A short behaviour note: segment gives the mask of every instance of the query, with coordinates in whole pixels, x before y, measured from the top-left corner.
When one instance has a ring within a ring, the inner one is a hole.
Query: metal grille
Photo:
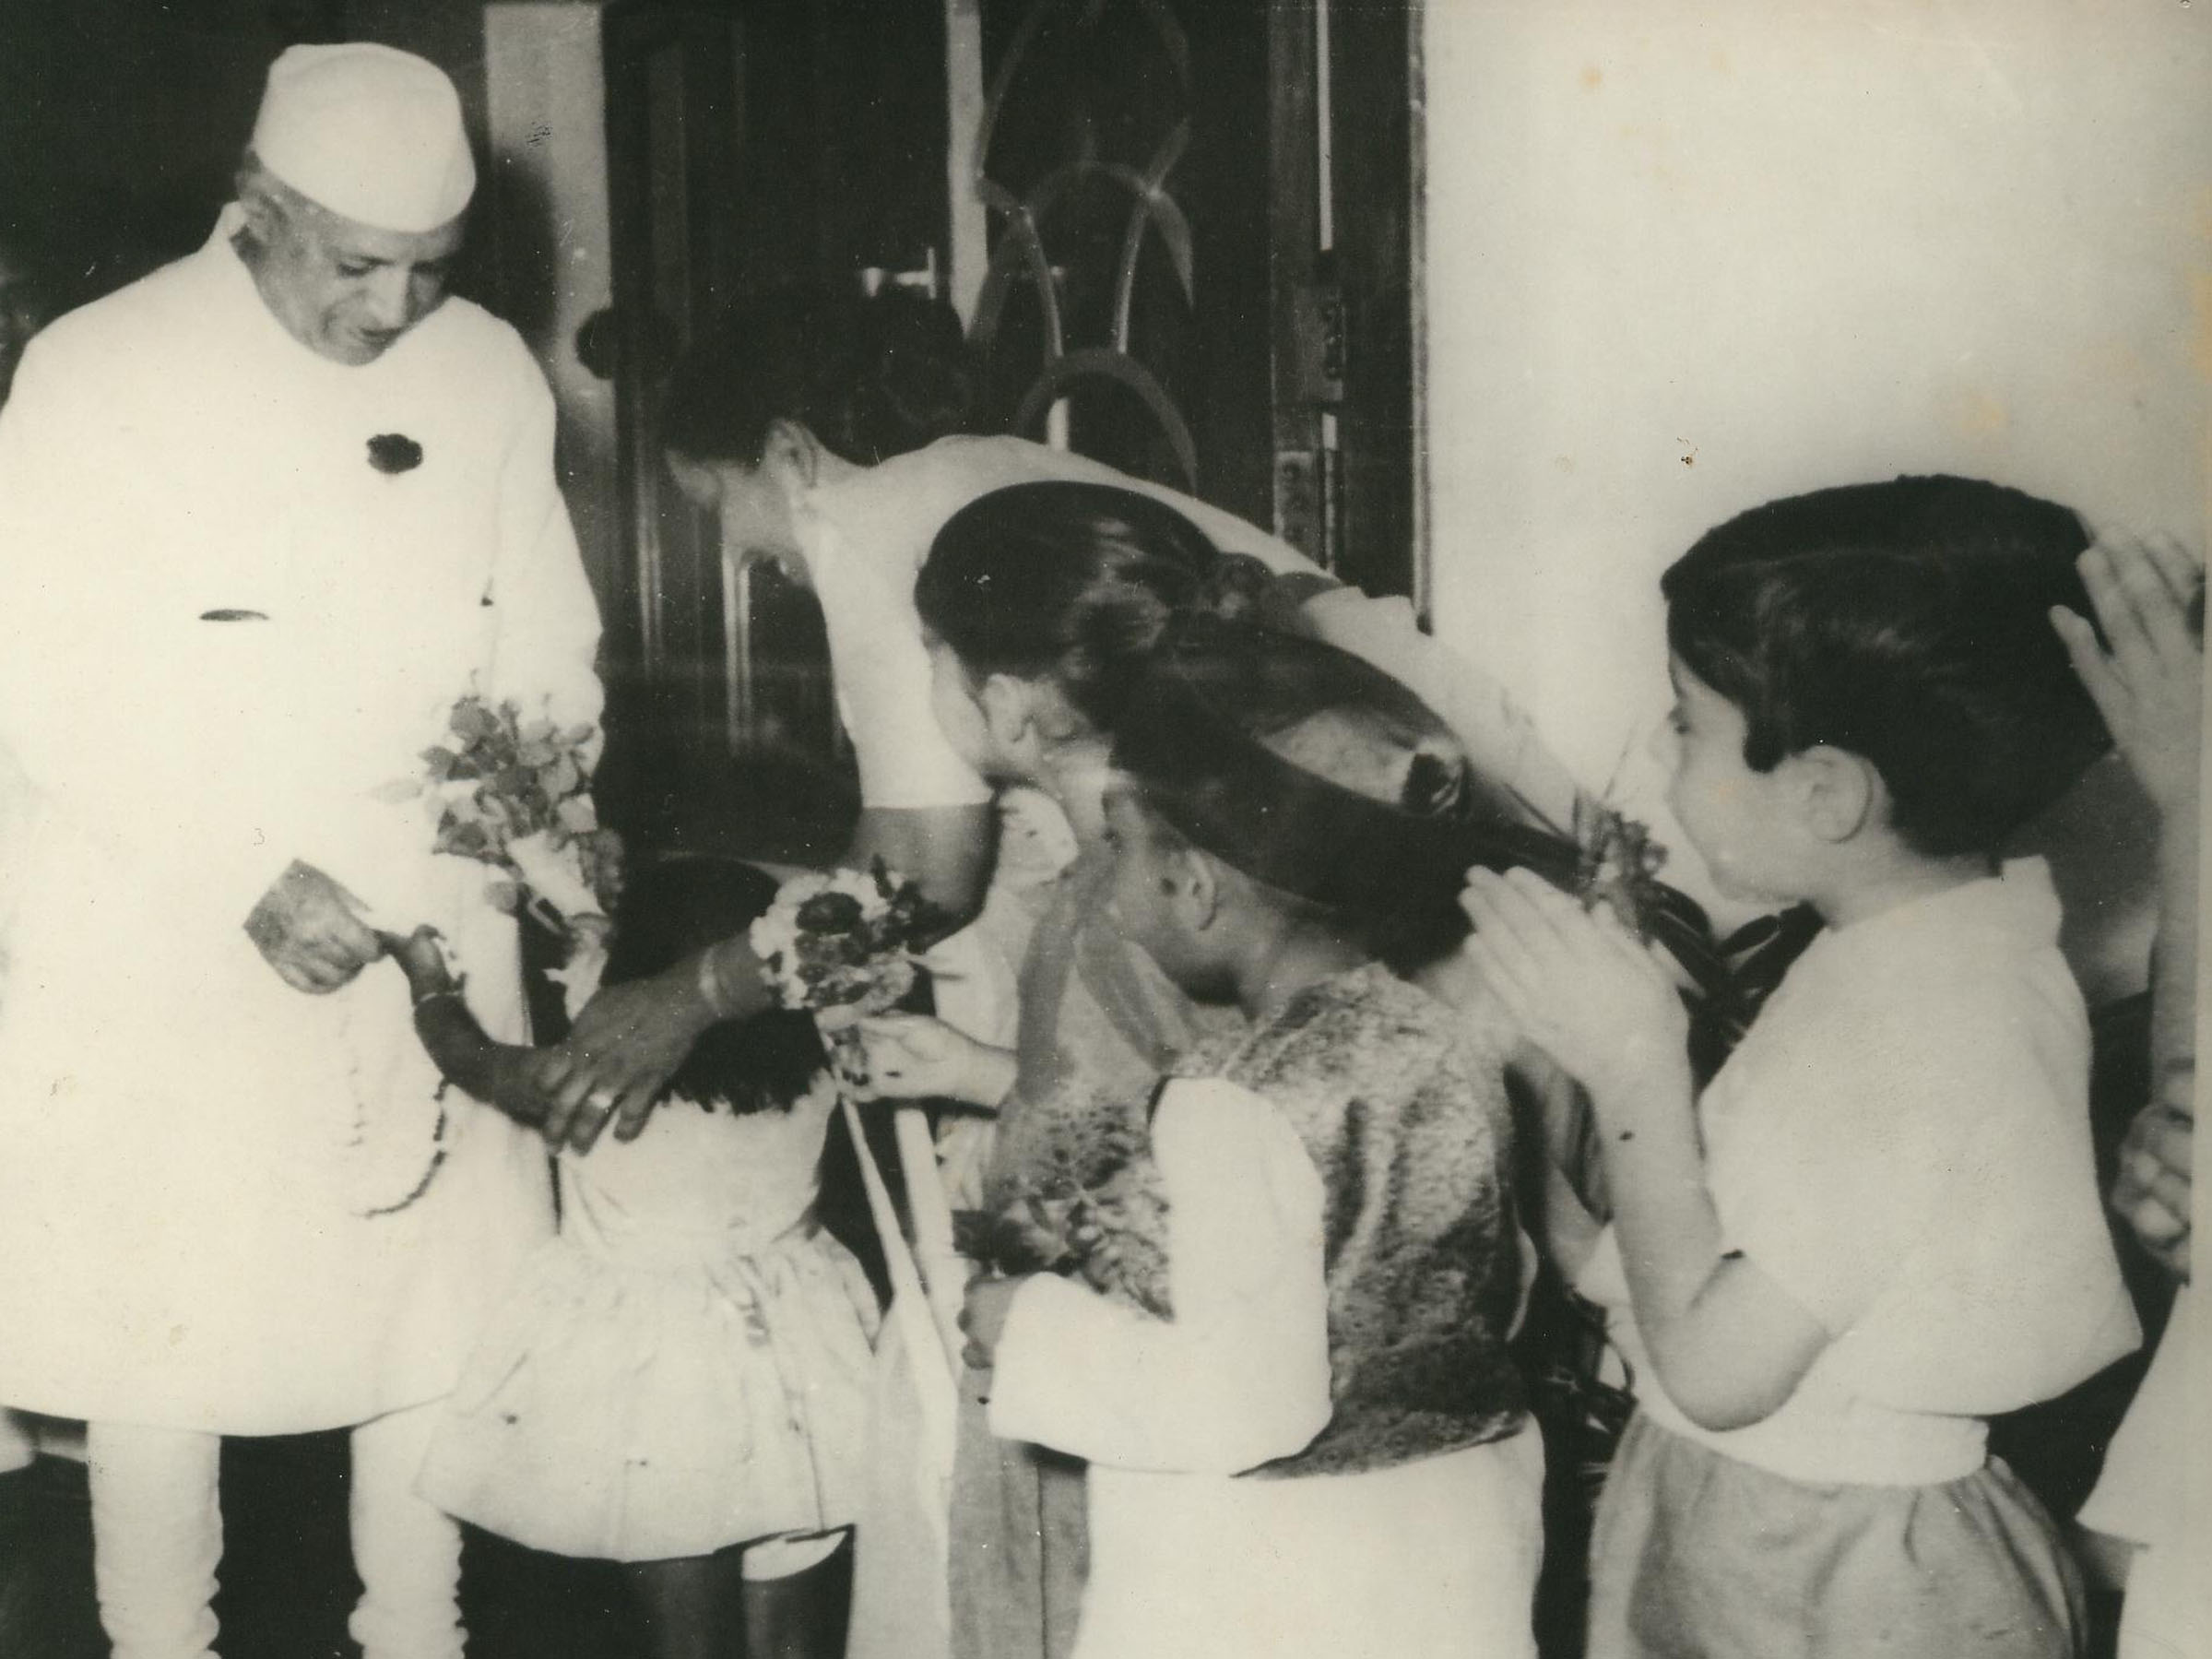
[[[1192,60],[1183,28],[1164,0],[1033,0],[999,43],[975,150],[974,190],[992,217],[992,245],[970,330],[990,366],[992,394],[1010,430],[1059,442],[1191,491],[1200,483],[1199,452],[1178,373],[1196,323],[1191,228],[1172,184],[1191,139]],[[1001,9],[985,6],[986,43]]]

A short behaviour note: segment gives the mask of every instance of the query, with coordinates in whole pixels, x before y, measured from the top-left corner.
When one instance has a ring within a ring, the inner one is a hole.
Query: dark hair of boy
[[[1838,487],[1767,503],[1710,529],[1662,576],[1670,648],[1690,671],[1744,713],[1746,764],[1765,772],[1787,756],[1824,744],[1861,756],[1879,772],[1891,800],[1890,826],[1906,844],[1930,858],[1994,852],[2008,835],[2057,800],[2111,741],[2048,617],[2054,604],[2092,615],[2075,562],[2090,539],[2072,510],[2003,485],[1935,475]]]

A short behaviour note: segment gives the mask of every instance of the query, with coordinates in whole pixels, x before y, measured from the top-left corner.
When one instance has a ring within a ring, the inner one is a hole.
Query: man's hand
[[[261,897],[244,922],[245,931],[279,978],[290,988],[310,995],[325,995],[349,983],[363,966],[382,955],[383,944],[360,915],[361,902],[321,871],[295,860]]]
[[[584,1009],[564,1041],[542,1051],[532,1066],[530,1085],[552,1102],[542,1131],[550,1144],[587,1152],[612,1120],[618,1140],[631,1140],[643,1131],[664,1087],[716,1015],[699,992],[695,957],[663,974],[602,989]]]

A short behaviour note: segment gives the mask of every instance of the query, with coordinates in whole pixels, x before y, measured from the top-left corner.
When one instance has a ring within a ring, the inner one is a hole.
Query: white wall
[[[1572,765],[1602,784],[1665,700],[1657,573],[1703,528],[1759,500],[1831,482],[1934,469],[1989,476],[2073,504],[2092,517],[2169,527],[2204,544],[2212,335],[2212,5],[2167,0],[1881,0],[1783,6],[1764,0],[1429,0],[1426,28],[1435,607],[1437,629],[1521,690]],[[1655,811],[1656,769],[1639,762],[1624,783],[1638,811]],[[2123,963],[2140,937],[2086,946],[2076,966]]]

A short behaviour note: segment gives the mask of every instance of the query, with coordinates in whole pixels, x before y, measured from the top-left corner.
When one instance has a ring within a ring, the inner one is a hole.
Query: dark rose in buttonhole
[[[368,439],[369,460],[373,468],[387,476],[398,474],[417,468],[423,461],[423,450],[418,442],[401,433],[384,433]]]

